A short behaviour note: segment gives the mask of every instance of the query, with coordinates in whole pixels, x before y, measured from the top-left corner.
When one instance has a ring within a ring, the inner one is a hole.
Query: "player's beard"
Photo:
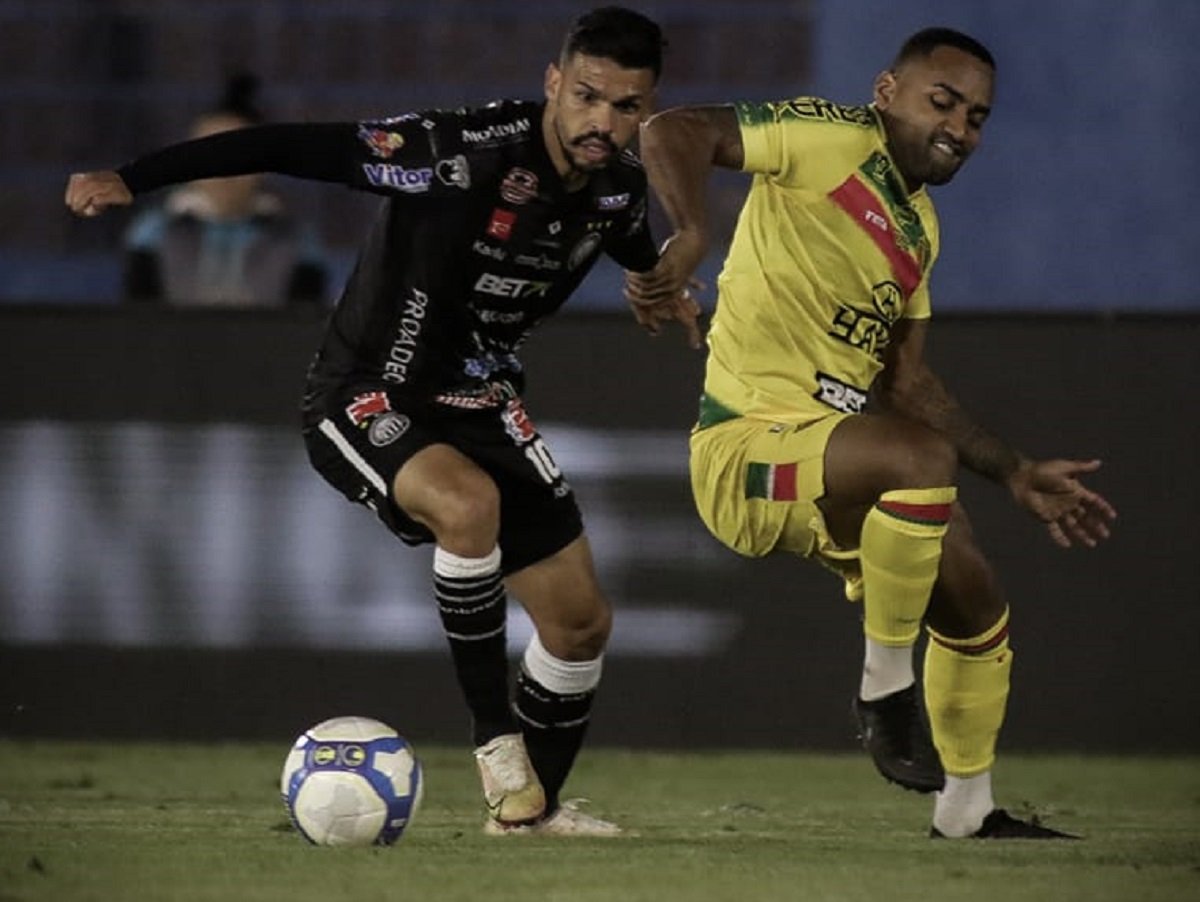
[[[943,185],[951,181],[961,168],[971,153],[959,143],[938,132],[923,135],[903,121],[893,117],[889,129],[889,151],[910,191],[915,190],[922,185]],[[958,146],[962,153],[956,158],[950,158],[935,149],[934,142],[940,138]]]
[[[570,170],[574,173],[585,176],[593,172],[606,168],[619,151],[614,142],[606,136],[592,132],[586,133],[568,141],[564,137],[561,125],[556,118],[554,124],[555,136],[563,156]],[[604,159],[593,164],[581,164],[572,152],[572,148],[581,144],[585,141],[594,139],[602,141],[609,147],[609,154]]]

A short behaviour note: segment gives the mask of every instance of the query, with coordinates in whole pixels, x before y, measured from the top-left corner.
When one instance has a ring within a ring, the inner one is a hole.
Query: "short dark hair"
[[[931,27],[919,31],[910,36],[901,47],[892,65],[893,69],[897,68],[904,62],[915,57],[926,58],[939,46],[952,46],[975,57],[995,70],[996,64],[992,54],[982,43],[966,34],[949,28],[939,27]]]
[[[635,11],[620,6],[608,6],[595,9],[578,17],[569,27],[562,46],[560,62],[564,64],[576,53],[613,60],[623,68],[652,70],[656,82],[661,75],[663,50],[666,45],[660,27],[647,17]]]

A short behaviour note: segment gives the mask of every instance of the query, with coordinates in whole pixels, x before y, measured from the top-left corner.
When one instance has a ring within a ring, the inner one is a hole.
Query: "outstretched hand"
[[[110,206],[125,206],[132,203],[132,194],[118,173],[114,171],[97,171],[84,173],[75,173],[70,176],[65,195],[65,203],[78,217],[95,217]]]
[[[1079,480],[1080,475],[1097,471],[1101,465],[1100,460],[1080,461],[1057,460],[1029,461],[1022,464],[1009,480],[1009,488],[1016,501],[1045,523],[1052,540],[1061,547],[1071,547],[1077,543],[1091,548],[1110,535],[1109,525],[1117,516],[1115,509],[1100,495],[1086,488]]]
[[[689,290],[685,288],[675,296],[649,304],[637,303],[630,300],[630,304],[635,320],[653,336],[658,336],[663,322],[678,321],[685,330],[687,343],[693,349],[700,349],[702,345],[702,336],[699,321],[702,310]],[[704,287],[696,281],[694,285],[699,289]],[[629,292],[627,288],[625,297],[629,298]]]
[[[624,295],[631,307],[636,321],[653,335],[658,335],[661,323],[673,320],[680,322],[685,329],[689,346],[695,349],[702,347],[702,338],[698,320],[702,310],[691,292],[704,290],[705,285],[691,275],[703,256],[703,245],[697,237],[688,233],[676,233],[664,243],[660,257],[654,268],[644,273],[626,272],[625,277]]]

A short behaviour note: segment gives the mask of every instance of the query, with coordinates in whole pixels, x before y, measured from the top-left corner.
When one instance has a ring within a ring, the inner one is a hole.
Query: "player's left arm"
[[[924,351],[929,319],[901,319],[893,328],[892,337],[876,387],[878,400],[885,408],[937,430],[953,443],[963,466],[1007,487],[1015,501],[1045,524],[1052,539],[1063,548],[1078,543],[1091,547],[1109,536],[1109,525],[1117,513],[1104,497],[1084,486],[1079,477],[1100,469],[1100,460],[1032,460],[972,420],[925,361]]]
[[[739,118],[733,105],[679,107],[656,114],[640,127],[640,151],[648,178],[674,230],[664,245],[660,261],[652,271],[630,274],[626,281],[626,298],[634,305],[652,304],[665,297],[672,297],[682,292],[708,251],[710,241],[707,202],[707,182],[714,167],[741,169],[745,161]]]
[[[630,212],[616,226],[617,232],[605,242],[605,252],[626,270],[627,285],[628,279],[653,271],[659,262],[660,256],[654,244],[646,213],[647,201],[643,188],[640,199],[630,207]],[[692,349],[699,349],[703,344],[699,320],[701,309],[689,290],[685,288],[667,297],[648,303],[634,301],[627,287],[625,293],[636,322],[652,335],[657,336],[663,323],[678,321],[684,329],[687,343]]]

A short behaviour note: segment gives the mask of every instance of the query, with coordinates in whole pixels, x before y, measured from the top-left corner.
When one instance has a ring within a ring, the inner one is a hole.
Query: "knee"
[[[612,613],[607,601],[598,594],[589,604],[581,606],[569,614],[539,628],[539,636],[543,646],[553,656],[566,661],[583,661],[595,659],[603,653],[611,633],[612,625]]]
[[[956,448],[942,435],[922,426],[910,431],[899,444],[893,457],[895,489],[947,487],[955,483],[958,461]]]
[[[439,544],[451,551],[468,546],[486,545],[487,548],[477,549],[483,554],[493,546],[499,533],[500,511],[499,491],[494,482],[483,473],[477,473],[460,479],[439,491],[419,517],[433,532]]]

